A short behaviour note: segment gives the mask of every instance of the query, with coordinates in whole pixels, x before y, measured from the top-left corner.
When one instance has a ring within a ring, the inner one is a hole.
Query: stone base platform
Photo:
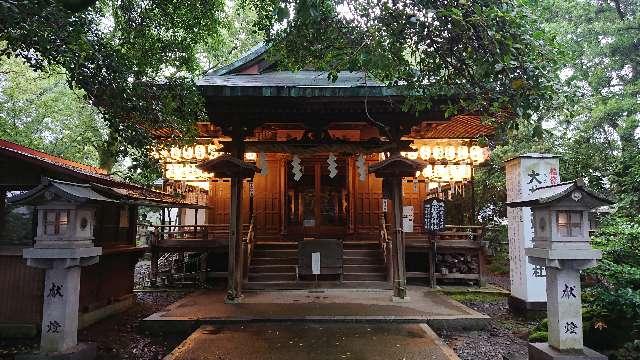
[[[52,353],[46,354],[40,353],[20,354],[15,357],[16,360],[91,360],[96,358],[97,354],[97,343],[79,343],[78,345],[64,352]]]
[[[257,292],[245,291],[241,303],[229,304],[224,303],[225,292],[218,290],[207,290],[194,293],[169,306],[162,311],[151,315],[142,322],[142,326],[149,332],[190,332],[202,325],[220,325],[268,322],[339,323],[425,323],[435,329],[444,329],[478,330],[485,328],[490,318],[463,305],[435,291],[422,287],[409,287],[408,294],[409,302],[392,302],[392,291],[356,289],[347,290],[341,289],[281,291],[261,291]]]
[[[607,357],[591,349],[585,347],[582,352],[568,353],[559,351],[548,345],[548,343],[530,343],[528,348],[529,360],[607,360]]]

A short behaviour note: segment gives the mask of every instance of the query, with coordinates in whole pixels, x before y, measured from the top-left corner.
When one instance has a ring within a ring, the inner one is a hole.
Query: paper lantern
[[[206,147],[203,145],[196,145],[194,149],[194,154],[196,158],[196,159],[201,160],[205,158],[207,154]]]
[[[172,158],[176,160],[180,160],[182,155],[182,152],[180,148],[176,147],[172,147],[170,150],[171,159]]]
[[[458,146],[457,152],[457,156],[459,160],[463,160],[468,159],[469,155],[469,149],[468,147],[463,145],[464,146]]]
[[[454,160],[456,157],[456,150],[455,146],[451,145],[445,147],[445,158],[450,161]]]
[[[430,158],[431,154],[431,147],[427,145],[421,145],[419,149],[419,155],[422,160],[427,160]]]
[[[482,148],[479,146],[475,145],[470,148],[470,158],[473,162],[478,163],[482,162],[484,159],[484,154]]]
[[[182,157],[187,160],[188,160],[192,159],[194,155],[194,151],[193,147],[189,146],[187,146],[182,149]]]
[[[442,159],[444,156],[444,150],[442,146],[435,146],[434,148],[433,146],[432,153],[433,157],[437,160]]]
[[[431,178],[434,176],[433,171],[433,166],[431,165],[427,165],[422,171],[422,173],[423,177],[427,178]]]

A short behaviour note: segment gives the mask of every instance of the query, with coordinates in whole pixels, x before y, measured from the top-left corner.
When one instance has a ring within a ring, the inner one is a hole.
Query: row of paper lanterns
[[[446,165],[440,164],[438,165],[428,165],[421,171],[416,171],[416,178],[423,177],[423,178],[437,182],[461,182],[470,180],[472,176],[472,165],[467,164],[463,165],[454,165],[448,164]]]
[[[420,145],[417,149],[417,151],[409,152],[402,152],[401,155],[414,160],[419,158],[425,161],[431,160],[440,161],[446,160],[449,161],[457,161],[464,162],[469,161],[476,164],[483,162],[488,157],[488,152],[486,149],[476,145],[470,147],[463,145],[456,146],[454,145],[437,145],[433,146],[427,145]]]
[[[200,181],[207,180],[213,177],[213,174],[205,172],[196,167],[196,164],[181,164],[169,163],[165,165],[165,178],[172,180],[183,181]]]
[[[213,159],[223,154],[222,152],[218,152],[219,147],[213,144],[205,145],[197,144],[199,145],[180,147],[171,147],[169,150],[165,149],[158,151],[152,151],[152,156],[166,163],[185,161],[201,160],[203,161]],[[257,158],[257,154],[249,152],[250,153],[245,153],[245,159],[249,161],[255,161]]]

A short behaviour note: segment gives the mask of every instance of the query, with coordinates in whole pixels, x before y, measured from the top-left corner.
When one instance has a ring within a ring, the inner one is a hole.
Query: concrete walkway
[[[390,360],[415,360],[419,359],[442,360],[459,360],[456,354],[439,340],[436,334],[427,325],[409,324],[317,324],[294,323],[279,323],[275,324],[260,324],[215,326],[203,325],[171,353],[164,360],[186,360],[205,359],[228,360],[315,360],[338,359],[371,360],[379,359]]]
[[[191,331],[204,324],[212,325],[265,322],[272,322],[336,323],[340,322],[389,323],[425,323],[436,329],[464,329],[477,330],[485,327],[489,318],[439,293],[423,287],[410,287],[408,292],[410,300],[406,302],[391,302],[392,292],[385,290],[325,290],[321,292],[314,292],[307,290],[246,292],[240,304],[224,304],[225,292],[218,290],[200,291],[187,296],[158,313],[152,315],[143,321],[143,326],[150,331]]]

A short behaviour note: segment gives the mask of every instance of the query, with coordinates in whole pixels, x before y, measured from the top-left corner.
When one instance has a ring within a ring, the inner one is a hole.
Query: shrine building
[[[283,71],[265,57],[266,47],[260,44],[235,62],[206,74],[197,83],[205,101],[208,119],[197,124],[199,136],[192,146],[156,148],[152,153],[162,164],[164,172],[164,190],[200,199],[208,205],[206,210],[182,211],[171,232],[159,232],[154,246],[155,259],[163,252],[200,251],[218,255],[202,266],[228,272],[231,299],[241,296],[241,289],[306,288],[319,281],[325,286],[390,288],[406,282],[407,277],[428,282],[456,280],[482,282],[483,258],[482,229],[474,223],[477,216],[473,187],[474,169],[488,159],[489,151],[482,139],[491,138],[495,128],[484,123],[478,114],[445,115],[443,107],[450,99],[443,98],[429,109],[416,113],[403,110],[404,97],[361,72],[340,72],[335,82],[329,80],[326,72],[311,70]],[[425,231],[424,210],[427,198],[444,200],[445,210],[444,226],[433,233]],[[311,271],[310,255],[319,252],[320,271]],[[398,203],[393,200],[394,178],[401,178],[398,190]]]

